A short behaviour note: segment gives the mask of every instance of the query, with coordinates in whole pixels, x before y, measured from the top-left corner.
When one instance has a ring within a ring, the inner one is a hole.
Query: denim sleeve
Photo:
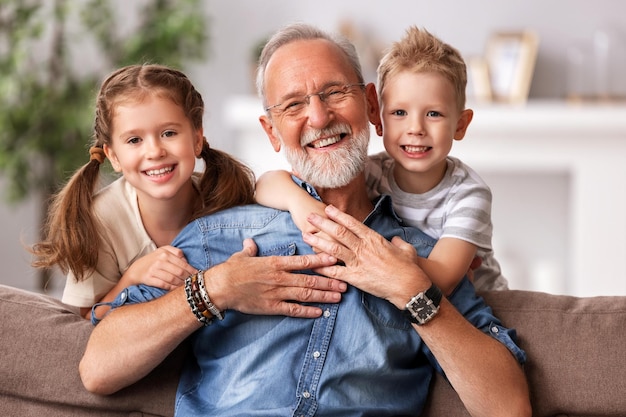
[[[91,317],[91,321],[94,326],[96,325],[109,313],[120,306],[146,302],[158,298],[168,292],[166,290],[141,284],[142,285],[131,286],[122,290],[114,300],[110,302],[100,303],[95,304],[92,308]],[[111,309],[101,318],[97,318],[95,312],[95,308],[102,305],[108,305]]]
[[[448,298],[452,305],[471,323],[478,329],[494,338],[504,345],[514,356],[520,365],[526,363],[526,353],[516,344],[517,340],[517,335],[515,329],[509,329],[503,326],[500,320],[493,315],[493,311],[484,301],[481,297],[477,296],[474,287],[467,278],[464,278],[454,291]],[[442,369],[426,345],[425,347],[426,355],[439,372],[443,373]]]
[[[198,269],[208,269],[210,265],[207,259],[204,247],[204,240],[207,234],[205,230],[200,229],[201,223],[197,221],[193,221],[186,226],[173,241],[172,245],[181,249],[185,254],[186,259],[190,264]],[[107,305],[111,307],[109,312],[123,305],[141,303],[149,301],[163,296],[167,291],[162,289],[142,284],[134,286],[130,286],[119,293],[115,300],[111,302],[99,303],[92,308],[91,321],[93,325],[97,324],[103,319],[95,316],[95,307],[102,305]]]

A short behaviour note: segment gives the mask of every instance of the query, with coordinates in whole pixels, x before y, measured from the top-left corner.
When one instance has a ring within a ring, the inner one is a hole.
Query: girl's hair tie
[[[105,158],[106,157],[102,147],[94,146],[89,149],[90,157],[90,161],[95,159],[96,160],[101,164],[104,162]]]

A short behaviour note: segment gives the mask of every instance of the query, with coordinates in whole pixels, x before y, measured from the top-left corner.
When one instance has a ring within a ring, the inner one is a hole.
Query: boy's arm
[[[441,289],[444,294],[449,295],[459,283],[469,270],[472,262],[476,255],[476,246],[466,241],[457,238],[443,237],[435,245],[428,258],[418,258],[418,264],[427,274],[436,285]]]
[[[324,209],[326,205],[312,197],[303,189],[293,181],[289,172],[280,170],[266,172],[259,177],[256,186],[256,199],[259,204],[274,208],[281,210],[286,210],[290,212],[295,223],[300,230],[304,232],[315,233],[317,231],[306,219],[309,214],[313,212],[325,217]]]

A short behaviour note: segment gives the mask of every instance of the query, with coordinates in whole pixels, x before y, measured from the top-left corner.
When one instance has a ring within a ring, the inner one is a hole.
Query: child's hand
[[[323,217],[327,217],[324,210],[327,205],[313,198],[307,197],[306,200],[300,201],[300,203],[290,208],[290,212],[293,220],[297,227],[304,233],[309,233],[314,234],[320,231],[308,221],[307,218],[310,214],[314,213]]]
[[[474,277],[475,279],[474,270],[475,270],[479,268],[482,264],[482,258],[475,256],[472,261],[467,272],[467,276],[470,281],[470,282],[474,283]]]
[[[324,240],[324,241],[337,243],[338,241],[326,233],[318,230],[319,231],[312,232],[308,232],[315,236],[319,238]],[[312,246],[313,249],[315,253],[321,253],[324,251],[319,248],[314,246]]]
[[[184,257],[183,252],[179,249],[169,245],[160,247],[153,252],[138,259],[132,264],[124,274],[122,280],[128,280],[128,285],[144,284],[164,289],[169,291],[183,284],[187,277],[197,272],[196,269],[189,265]]]
[[[291,174],[285,171],[276,170],[263,173],[259,178],[256,185],[256,199],[258,203],[263,205],[281,210],[286,210],[290,212],[293,220],[297,227],[304,233],[309,233],[314,234],[319,231],[307,221],[307,216],[313,212],[321,216],[326,217],[324,210],[327,205],[315,199],[299,186],[291,179]]]
[[[133,262],[123,275],[118,284],[98,302],[105,302],[112,301],[122,289],[134,285],[143,284],[163,289],[169,291],[182,285],[187,277],[197,272],[196,269],[188,264],[181,250],[172,246],[162,246],[153,252],[143,256]],[[93,313],[96,318],[101,319],[111,307],[105,304],[97,307]],[[92,314],[92,308],[81,308],[81,315],[90,321]]]
[[[298,228],[304,233],[309,233],[327,241],[336,242],[336,240],[326,233],[321,231],[311,224],[307,219],[308,216],[314,213],[325,218],[327,218],[325,211],[326,204],[312,198],[310,198],[305,201],[302,201],[298,207],[296,207],[291,211],[292,217]],[[313,247],[314,253],[319,253],[323,252],[320,248]]]

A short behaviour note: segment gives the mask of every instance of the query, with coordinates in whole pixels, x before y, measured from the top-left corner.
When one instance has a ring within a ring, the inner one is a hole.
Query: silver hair
[[[360,83],[364,82],[362,71],[357,51],[354,45],[345,37],[338,35],[334,35],[310,25],[302,23],[294,23],[283,28],[274,34],[265,45],[260,55],[256,73],[256,85],[258,96],[261,98],[264,108],[268,106],[265,95],[264,83],[265,71],[269,61],[275,52],[281,47],[295,41],[302,40],[314,40],[319,39],[326,40],[338,46],[345,55],[354,71]]]

